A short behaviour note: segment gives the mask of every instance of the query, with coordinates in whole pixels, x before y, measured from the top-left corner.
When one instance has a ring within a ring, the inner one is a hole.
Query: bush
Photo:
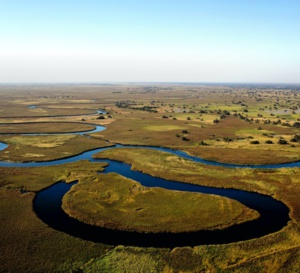
[[[208,146],[208,144],[202,140],[202,141],[199,142],[199,145],[204,146]]]
[[[300,135],[296,135],[289,141],[294,142],[300,142]]]
[[[257,140],[250,141],[250,144],[257,144],[255,145],[259,144],[259,141],[258,140]]]
[[[298,128],[300,128],[300,122],[295,122],[293,125],[293,127]]]
[[[288,143],[285,139],[281,138],[280,140],[279,138],[278,144],[283,145],[289,144]]]

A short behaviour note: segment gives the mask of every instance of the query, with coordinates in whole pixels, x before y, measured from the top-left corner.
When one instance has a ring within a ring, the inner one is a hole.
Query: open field
[[[14,135],[0,135],[0,141],[8,144],[8,148],[0,152],[0,160],[11,161],[44,161],[76,155],[87,150],[119,143],[135,145],[163,146],[183,150],[210,160],[241,164],[265,164],[289,162],[300,160],[300,88],[279,86],[229,86],[161,84],[144,85],[140,84],[116,85],[104,85],[0,86],[0,130],[6,133],[9,126]],[[188,206],[190,201],[208,204],[210,214],[220,211],[220,201],[228,209],[233,203],[222,198],[206,196],[194,198],[194,194],[169,193],[165,190],[143,188],[135,182],[118,176],[99,174],[105,164],[97,164],[84,161],[53,167],[25,168],[0,168],[0,204],[1,208],[0,245],[0,272],[200,272],[300,272],[300,172],[300,168],[266,169],[230,169],[199,164],[157,151],[121,148],[100,153],[98,157],[110,158],[130,163],[134,169],[162,178],[189,183],[217,187],[241,189],[266,194],[285,203],[289,207],[291,222],[280,231],[260,238],[229,244],[163,249],[105,245],[81,240],[50,228],[38,219],[32,209],[32,202],[36,192],[61,180],[71,181],[80,180],[65,197],[77,205],[76,211],[89,207],[95,201],[91,196],[99,189],[102,202],[111,210],[114,196],[117,200],[115,209],[124,208],[123,215],[115,214],[117,221],[128,216],[128,211],[148,205],[152,214],[162,205],[162,215],[168,210],[158,200],[166,200],[181,209],[181,217],[195,214],[195,208]],[[86,136],[74,135],[20,136],[21,132],[56,132],[67,132],[90,128],[92,124],[105,125],[106,130]],[[224,218],[205,223],[201,228],[226,226],[240,214],[242,207],[235,205],[228,215],[223,214]],[[148,222],[147,218],[127,222],[125,229],[138,229]],[[185,229],[184,223],[196,224],[188,217],[175,223],[179,229]],[[154,216],[153,224],[160,230],[176,226],[160,226]],[[80,216],[83,221],[93,221],[84,210]],[[82,114],[92,114],[103,108],[107,114],[86,116]],[[127,190],[133,187],[140,190],[130,195]],[[172,219],[180,217],[171,210]],[[106,182],[99,186],[94,181]],[[17,124],[31,122],[30,126]],[[38,108],[27,108],[36,104]],[[22,195],[20,190],[29,191]],[[199,229],[198,225],[190,229]]]

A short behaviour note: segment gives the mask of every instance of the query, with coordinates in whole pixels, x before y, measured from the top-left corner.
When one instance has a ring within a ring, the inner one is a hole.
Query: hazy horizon
[[[300,19],[298,15],[300,8],[300,2],[293,0],[284,2],[279,0],[253,1],[222,0],[202,1],[191,0],[185,1],[157,1],[145,2],[132,0],[120,1],[98,1],[94,0],[80,1],[63,0],[59,1],[16,0],[16,1],[0,1],[0,30],[1,40],[0,63],[0,83],[8,84],[61,83],[208,83],[223,84],[227,83],[254,84],[299,84],[300,58],[300,38],[298,34],[300,27]]]

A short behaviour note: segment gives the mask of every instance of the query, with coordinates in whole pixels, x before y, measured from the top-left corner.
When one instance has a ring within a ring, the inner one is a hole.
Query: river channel
[[[45,162],[35,162],[17,163],[0,161],[0,167],[29,167],[50,166],[73,162],[80,160],[89,160],[92,162],[106,162],[109,164],[105,169],[104,173],[114,172],[138,182],[147,187],[159,187],[171,190],[175,190],[213,194],[230,198],[238,201],[246,206],[259,212],[261,216],[257,219],[239,224],[220,230],[214,230],[180,233],[142,233],[113,230],[89,225],[81,222],[68,216],[61,208],[62,198],[74,183],[68,184],[63,182],[59,182],[37,193],[33,203],[33,208],[39,218],[49,226],[55,229],[85,240],[113,245],[126,245],[146,247],[163,247],[192,246],[204,244],[220,244],[229,243],[257,238],[281,230],[289,221],[289,210],[287,206],[281,202],[276,200],[269,196],[256,193],[232,189],[224,189],[187,184],[173,181],[169,181],[132,170],[130,165],[116,161],[104,159],[96,159],[91,156],[97,153],[108,149],[129,148],[136,148],[153,149],[174,154],[199,163],[234,168],[232,167],[245,168],[273,168],[292,167],[299,166],[300,162],[284,164],[268,165],[267,166],[237,165],[208,161],[188,154],[184,152],[160,147],[136,146],[130,146],[117,145],[109,147],[100,148],[77,155],[72,157]]]

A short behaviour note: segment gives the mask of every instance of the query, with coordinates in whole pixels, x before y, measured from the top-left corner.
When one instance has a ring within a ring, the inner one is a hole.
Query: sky
[[[45,83],[84,82],[187,82],[300,83],[300,0],[184,0],[118,0],[0,0],[0,83]]]

